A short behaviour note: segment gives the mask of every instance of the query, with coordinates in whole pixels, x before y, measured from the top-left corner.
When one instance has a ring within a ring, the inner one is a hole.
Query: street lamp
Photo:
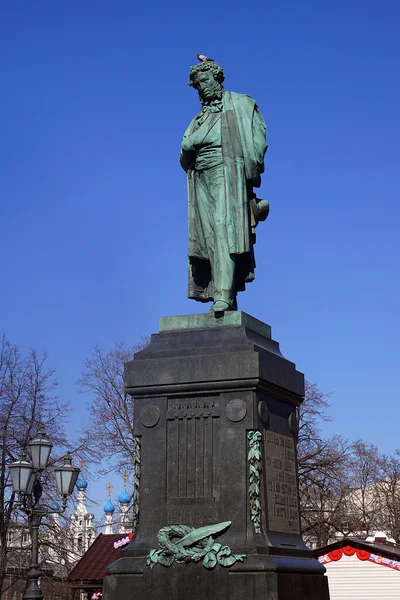
[[[52,513],[63,513],[67,505],[67,497],[72,494],[80,469],[72,466],[72,458],[70,452],[65,456],[63,466],[55,468],[57,488],[62,498],[62,507],[58,510],[48,509],[40,503],[43,489],[40,480],[40,474],[48,465],[50,455],[53,445],[46,437],[45,430],[41,426],[35,438],[28,443],[31,453],[33,464],[29,463],[25,453],[21,453],[18,459],[9,465],[14,492],[18,494],[18,500],[17,505],[28,517],[32,540],[30,565],[27,585],[23,596],[23,600],[43,600],[43,595],[38,583],[41,573],[38,560],[39,544],[38,531],[42,517]]]

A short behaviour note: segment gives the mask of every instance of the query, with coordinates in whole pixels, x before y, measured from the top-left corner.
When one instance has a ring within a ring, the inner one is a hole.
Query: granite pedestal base
[[[233,312],[217,320],[213,314],[160,319],[160,333],[152,336],[150,345],[125,366],[126,391],[135,399],[135,434],[140,442],[141,454],[139,521],[136,537],[121,553],[121,558],[109,566],[104,585],[104,600],[217,600],[330,600],[324,567],[315,560],[301,539],[297,478],[296,447],[296,408],[302,400],[305,380],[292,363],[282,356],[268,326],[242,312]],[[203,567],[203,561],[178,563],[167,553],[168,566],[147,564],[150,550],[160,548],[157,533],[168,525],[186,525],[196,529],[222,522],[231,522],[215,539],[234,554],[246,556],[229,566]]]

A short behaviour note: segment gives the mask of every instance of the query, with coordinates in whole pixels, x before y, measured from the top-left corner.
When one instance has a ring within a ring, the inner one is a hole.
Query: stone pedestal
[[[151,600],[322,600],[330,599],[324,567],[315,560],[301,539],[297,480],[296,447],[297,424],[295,411],[304,394],[304,380],[293,364],[283,357],[276,342],[271,339],[270,327],[241,312],[232,312],[217,320],[213,314],[167,317],[160,320],[160,333],[152,336],[150,345],[126,365],[126,390],[135,400],[135,434],[140,442],[141,456],[139,522],[136,538],[121,553],[121,558],[110,566],[104,582],[105,600],[127,600],[131,598]],[[198,528],[223,522],[227,524],[214,541],[228,547],[227,554],[240,556],[230,567],[205,561],[180,563],[167,554],[164,559],[170,566],[160,564],[146,565],[150,551],[159,548],[158,531],[169,525],[184,525]]]

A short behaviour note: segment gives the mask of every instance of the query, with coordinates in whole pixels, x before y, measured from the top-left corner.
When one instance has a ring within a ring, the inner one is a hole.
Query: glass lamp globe
[[[55,471],[57,487],[58,492],[62,495],[68,495],[72,494],[74,488],[81,469],[72,466],[72,458],[70,453],[68,452],[64,458],[64,464],[60,467],[55,468]]]
[[[16,493],[26,493],[30,485],[34,469],[33,465],[29,463],[26,459],[26,454],[21,453],[17,461],[14,462],[9,465],[9,469],[11,474],[13,488]]]
[[[43,427],[41,427],[38,432],[35,438],[28,443],[31,452],[33,467],[36,469],[42,470],[46,468],[48,463],[51,451],[53,445],[46,437]]]

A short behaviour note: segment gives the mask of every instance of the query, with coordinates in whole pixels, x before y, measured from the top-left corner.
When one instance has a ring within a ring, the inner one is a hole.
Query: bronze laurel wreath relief
[[[203,566],[207,569],[212,569],[218,564],[224,567],[229,567],[238,561],[242,562],[246,555],[244,554],[233,554],[230,547],[216,542],[214,538],[230,527],[232,522],[228,521],[213,525],[209,525],[199,528],[194,528],[187,525],[174,525],[165,527],[159,530],[157,535],[159,543],[159,548],[151,550],[148,556],[147,563],[150,567],[160,564],[166,567],[170,567],[174,561],[178,563],[198,562],[202,560]]]
[[[248,455],[249,467],[249,499],[251,518],[254,528],[256,534],[261,533],[261,510],[260,493],[261,471],[262,467],[261,456],[261,444],[262,434],[258,431],[249,431],[247,435],[250,447]]]

